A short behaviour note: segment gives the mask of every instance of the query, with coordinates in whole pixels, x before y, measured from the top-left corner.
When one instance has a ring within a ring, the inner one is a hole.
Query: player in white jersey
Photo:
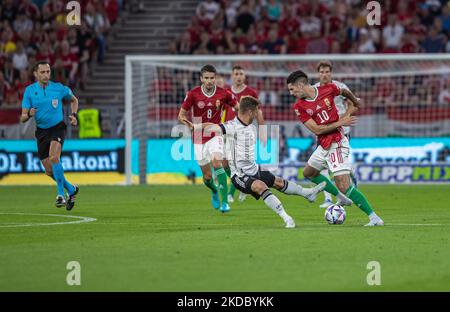
[[[295,221],[288,215],[279,199],[271,192],[269,188],[274,188],[286,194],[302,196],[311,202],[315,201],[317,194],[325,188],[326,182],[321,183],[312,188],[304,188],[295,183],[273,175],[270,171],[262,170],[255,160],[256,138],[256,128],[252,123],[258,114],[259,100],[251,96],[245,96],[240,99],[238,116],[234,119],[228,122],[218,125],[211,123],[206,123],[195,125],[186,120],[186,122],[193,130],[198,131],[200,126],[206,134],[213,133],[225,135],[226,139],[230,146],[227,157],[231,171],[232,181],[236,188],[245,193],[250,194],[256,199],[262,198],[267,206],[279,215],[284,220],[286,228],[295,228]]]
[[[338,88],[350,90],[345,83],[331,79],[332,65],[329,61],[321,61],[317,66],[317,70],[319,74],[319,82],[313,85],[314,87],[326,85],[330,83],[335,84]],[[334,97],[334,102],[336,106],[339,116],[341,116],[355,112],[356,108],[351,101],[347,101],[345,97],[341,95]],[[320,208],[326,208],[333,204],[332,199],[332,195],[324,190],[324,202],[320,206]],[[343,127],[345,136],[350,140],[350,127],[348,126]],[[328,169],[325,169],[320,173],[328,178],[329,178],[329,174]],[[351,177],[355,185],[358,185],[354,174],[352,169]]]

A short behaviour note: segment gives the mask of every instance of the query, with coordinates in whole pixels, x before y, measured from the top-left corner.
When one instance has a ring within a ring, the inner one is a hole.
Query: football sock
[[[365,196],[355,187],[352,184],[346,191],[345,195],[349,198],[364,212],[369,216],[370,215],[374,212],[370,204],[367,200]]]
[[[320,184],[320,183],[325,181],[327,184],[324,190],[333,195],[336,196],[340,193],[336,186],[331,182],[328,178],[321,174],[320,174],[317,176],[309,179],[309,180],[316,184]]]
[[[281,190],[279,191],[289,195],[297,195],[304,196],[308,194],[305,194],[303,187],[293,182],[292,182],[285,180],[284,179],[284,184],[283,188],[279,189]]]
[[[57,191],[58,195],[64,196],[64,182],[65,178],[64,177],[64,173],[63,168],[60,162],[56,163],[53,163],[52,165],[52,169],[55,180],[57,184]]]
[[[324,192],[324,201],[328,201],[331,202],[332,200],[332,195],[328,192],[324,191],[323,194]],[[326,169],[325,169],[321,171],[321,174],[325,177],[329,179],[330,178],[329,171]]]
[[[232,182],[230,183],[229,194],[232,196],[234,196],[236,189]],[[231,171],[229,167],[225,168],[224,167],[225,173],[226,171],[227,176],[231,178]]]
[[[214,194],[217,193],[217,188],[213,180],[214,179],[209,179],[211,180],[203,180],[204,183]]]
[[[274,195],[273,195],[269,189],[266,189],[261,195],[261,197],[264,201],[266,205],[270,208],[276,213],[284,220],[286,221],[289,217],[285,211],[279,199]]]
[[[215,171],[217,178],[219,186],[218,187],[220,192],[222,204],[224,203],[228,203],[228,198],[227,200],[228,193],[227,180],[227,176],[224,169],[221,167],[219,168],[215,168]]]
[[[64,187],[67,191],[69,195],[73,193],[75,191],[75,187],[65,179],[65,176],[64,178],[64,182],[63,180]],[[55,181],[57,180],[53,177],[55,176],[51,176],[51,178]]]

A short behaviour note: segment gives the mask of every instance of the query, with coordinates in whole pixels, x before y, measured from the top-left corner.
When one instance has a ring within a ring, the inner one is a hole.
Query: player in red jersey
[[[325,190],[338,198],[338,204],[347,205],[354,203],[369,216],[370,222],[365,226],[380,226],[385,224],[381,218],[376,215],[366,197],[351,182],[350,176],[351,166],[349,159],[350,151],[349,141],[343,132],[342,126],[352,126],[357,119],[348,112],[340,118],[333,98],[340,95],[350,100],[356,108],[360,108],[360,102],[349,89],[341,89],[333,83],[317,87],[311,86],[305,73],[299,70],[291,73],[287,79],[287,84],[290,94],[295,96],[298,100],[294,105],[294,109],[300,121],[312,132],[318,136],[319,145],[308,160],[303,172],[304,176],[315,184],[325,181],[327,185]],[[336,186],[326,177],[319,172],[327,167],[334,175]]]
[[[231,78],[232,82],[232,86],[227,89],[235,95],[238,102],[240,101],[241,97],[246,96],[251,96],[258,99],[258,95],[256,90],[250,87],[245,83],[246,79],[245,73],[243,68],[239,65],[235,65],[232,69]],[[260,107],[258,110],[258,114],[256,119],[259,126],[264,126],[259,128],[259,132],[260,142],[265,145],[267,140],[264,117]],[[222,123],[232,120],[236,117],[236,113],[232,107],[226,107],[223,113],[222,118]],[[228,197],[228,200],[231,204],[234,200],[234,194],[236,190],[235,186],[231,182],[230,185]],[[230,176],[231,172],[229,168],[228,162],[225,158],[223,161],[223,166],[228,176]],[[246,197],[246,193],[240,192],[239,197],[239,201],[244,201]]]
[[[193,124],[209,123],[220,124],[222,112],[225,106],[229,106],[238,108],[236,99],[232,93],[224,89],[217,86],[215,82],[216,74],[216,69],[211,65],[206,65],[201,68],[200,74],[201,86],[196,87],[188,92],[180,109],[178,117],[179,121],[187,125],[187,113],[192,109]],[[227,199],[227,175],[222,165],[224,146],[223,136],[200,132],[193,132],[193,138],[195,159],[196,159],[202,171],[204,184],[212,191],[212,204],[215,209],[219,209],[222,213],[230,210]],[[216,186],[212,177],[212,171],[210,165],[214,168],[219,185]]]

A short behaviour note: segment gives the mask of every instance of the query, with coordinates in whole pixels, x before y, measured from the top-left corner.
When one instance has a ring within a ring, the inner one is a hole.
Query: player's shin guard
[[[335,185],[326,177],[321,174],[319,174],[319,175],[309,180],[316,184],[320,184],[320,183],[325,181],[327,185],[326,184],[325,191],[326,191],[329,193],[330,193],[335,196],[339,195],[339,191]]]
[[[227,180],[227,176],[225,172],[224,168],[220,167],[221,168],[215,168],[215,171],[217,178],[219,186],[218,185],[221,197],[222,203],[228,203],[228,197],[227,199],[228,193]]]
[[[370,204],[366,198],[356,187],[352,185],[346,190],[345,195],[349,198],[365,213],[369,216],[373,213],[373,210]]]
[[[215,184],[213,179],[209,179],[211,180],[203,180],[204,183],[206,187],[208,187],[214,194],[217,193],[217,188]]]
[[[233,197],[236,190],[235,185],[234,187],[233,183],[230,183],[229,194]],[[229,167],[225,168],[224,169],[228,177],[231,178],[231,171]]]
[[[278,198],[274,195],[273,195],[269,189],[266,189],[261,195],[261,197],[264,201],[266,205],[270,208],[282,218],[285,220],[289,217],[286,213],[282,204]]]
[[[53,163],[52,166],[53,175],[57,184],[57,191],[58,195],[64,196],[64,179],[65,181],[63,168],[60,161],[57,163]]]

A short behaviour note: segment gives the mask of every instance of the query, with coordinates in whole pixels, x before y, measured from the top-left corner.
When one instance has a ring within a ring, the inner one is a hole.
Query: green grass
[[[261,202],[250,198],[243,203],[234,203],[230,213],[223,215],[211,207],[209,193],[204,186],[180,186],[112,187],[82,186],[74,211],[70,212],[53,207],[55,187],[0,187],[0,291],[450,291],[450,190],[448,186],[363,186],[362,189],[386,223],[386,227],[366,228],[367,217],[354,206],[347,209],[347,220],[343,226],[331,226],[325,223],[322,209],[318,208],[322,195],[316,204],[309,204],[302,198],[277,194],[298,225],[297,229],[284,229],[281,219]],[[10,213],[55,214],[82,216],[97,218],[96,222],[47,226],[4,227],[21,224],[77,221],[60,217],[5,214]],[[77,260],[81,266],[81,286],[66,285],[67,262]],[[369,261],[378,261],[381,266],[381,286],[368,286],[365,279],[369,271],[366,267]]]

